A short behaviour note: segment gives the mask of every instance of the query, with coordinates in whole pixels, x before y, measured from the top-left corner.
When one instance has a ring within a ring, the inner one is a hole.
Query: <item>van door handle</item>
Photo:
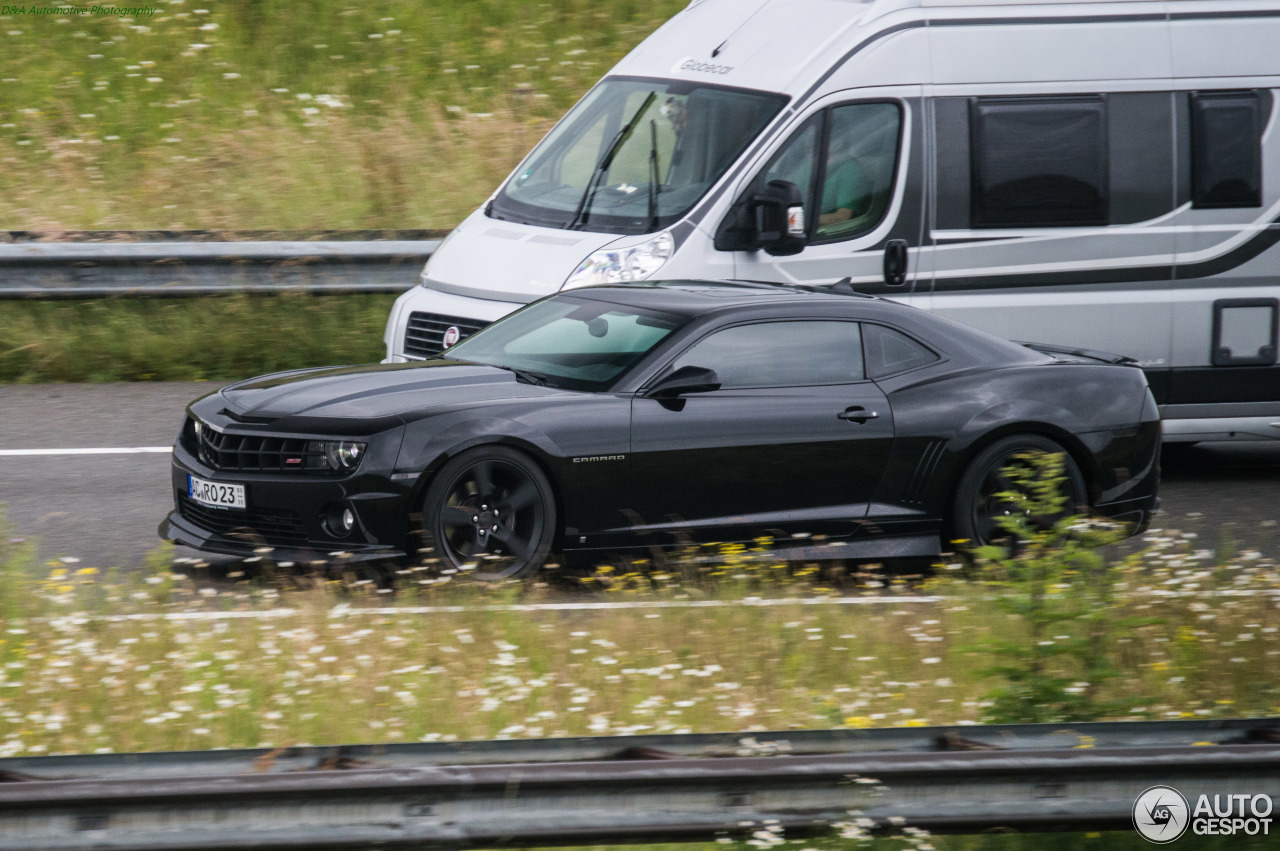
[[[853,406],[836,415],[838,419],[854,422],[861,425],[872,419],[878,418],[878,412],[874,411],[867,411],[863,406]]]
[[[905,283],[908,269],[908,245],[905,239],[891,240],[886,244],[883,265],[884,281],[887,286],[900,286]]]

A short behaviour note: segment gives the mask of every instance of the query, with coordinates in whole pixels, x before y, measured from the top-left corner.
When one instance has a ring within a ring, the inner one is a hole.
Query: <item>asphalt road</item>
[[[187,402],[218,387],[207,382],[86,385],[0,385],[0,500],[15,535],[38,539],[42,559],[70,556],[97,567],[137,565],[157,544],[156,527],[171,506],[168,478],[169,460],[165,453],[67,454],[65,450],[93,448],[145,448],[170,446]],[[1270,444],[1205,444],[1169,454],[1164,465],[1163,512],[1156,526],[1197,534],[1199,546],[1255,550],[1280,559],[1280,443]],[[54,454],[12,455],[13,450],[48,450]],[[178,556],[195,556],[195,552],[179,549]]]

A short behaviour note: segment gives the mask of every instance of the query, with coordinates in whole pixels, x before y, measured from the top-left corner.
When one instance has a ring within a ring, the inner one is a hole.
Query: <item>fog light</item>
[[[338,504],[332,504],[326,507],[324,514],[324,523],[326,530],[335,537],[344,537],[352,532],[356,525],[356,517],[352,508]]]

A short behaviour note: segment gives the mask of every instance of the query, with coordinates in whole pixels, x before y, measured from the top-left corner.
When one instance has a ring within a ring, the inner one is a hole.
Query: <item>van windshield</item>
[[[683,216],[706,192],[787,102],[783,95],[705,85],[683,81],[609,77],[600,83],[559,123],[497,195],[487,213],[492,217],[551,227],[631,234],[646,233],[669,226]]]

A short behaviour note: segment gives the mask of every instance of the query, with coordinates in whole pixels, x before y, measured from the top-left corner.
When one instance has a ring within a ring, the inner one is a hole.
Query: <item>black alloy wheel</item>
[[[957,485],[953,507],[952,525],[953,537],[962,541],[961,548],[968,549],[995,544],[1011,545],[1010,534],[1001,524],[1001,518],[1028,510],[1000,494],[1017,490],[1007,471],[1012,467],[1027,464],[1025,456],[1033,454],[1060,454],[1064,457],[1062,491],[1065,501],[1063,510],[1053,515],[1033,518],[1036,529],[1047,529],[1059,520],[1078,513],[1081,506],[1087,506],[1086,486],[1078,466],[1065,449],[1051,439],[1037,435],[1014,435],[997,440],[978,454],[969,464]]]
[[[534,574],[546,562],[555,529],[555,503],[550,483],[536,463],[522,453],[499,445],[468,450],[445,464],[433,479],[424,501],[424,519],[445,564],[485,581],[524,577]]]

